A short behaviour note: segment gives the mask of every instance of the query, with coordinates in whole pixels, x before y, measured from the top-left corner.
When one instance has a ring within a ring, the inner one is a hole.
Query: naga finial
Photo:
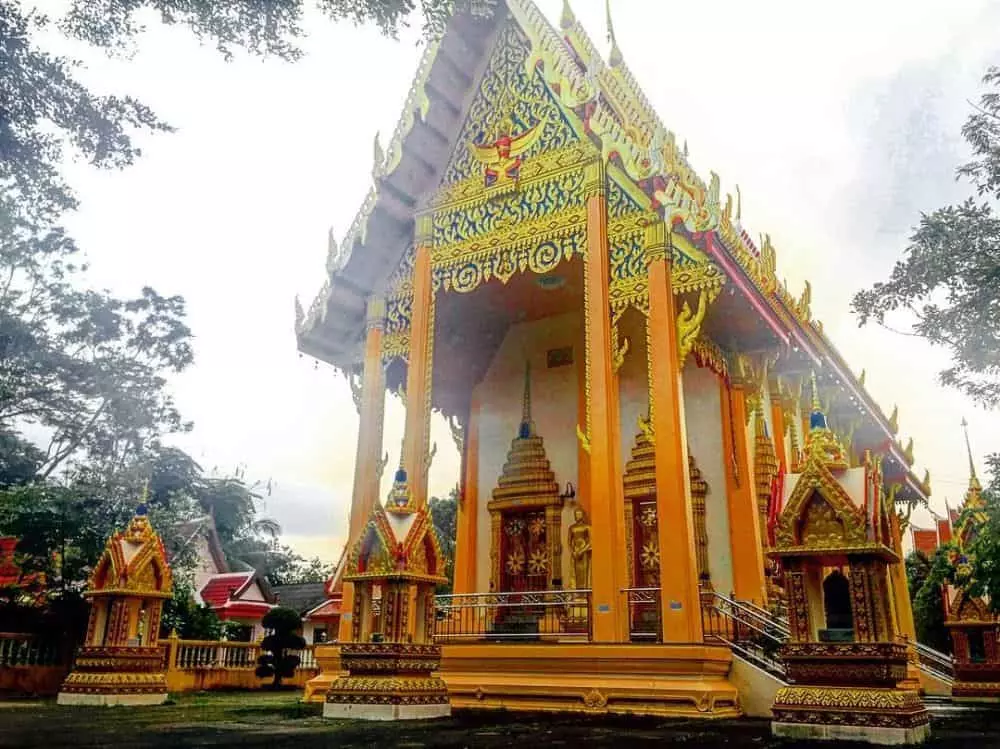
[[[609,65],[614,67],[620,64],[623,60],[621,52],[617,44],[611,14],[610,0],[606,0],[606,14],[607,38],[611,45],[611,49],[609,55]]]
[[[862,369],[858,379],[858,382],[861,387],[865,387],[866,374],[866,370]]]
[[[893,410],[889,419],[889,428],[892,434],[894,435],[898,433],[899,425],[899,412],[898,405],[894,405]]]
[[[560,20],[560,27],[563,29],[570,29],[576,22],[576,18],[570,5],[569,0],[563,0],[562,10]]]
[[[384,175],[385,154],[380,142],[380,134],[376,131],[373,144],[373,161],[372,174],[373,180],[377,180]]]
[[[737,183],[735,187],[736,195],[736,218],[737,222],[741,222],[741,193],[740,188]]]

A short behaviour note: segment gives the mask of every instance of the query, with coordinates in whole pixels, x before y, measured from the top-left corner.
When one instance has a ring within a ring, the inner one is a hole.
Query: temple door
[[[660,633],[659,618],[660,606],[655,596],[642,594],[641,589],[659,588],[660,584],[656,500],[652,499],[634,500],[633,509],[633,587],[641,590],[634,592],[630,608],[631,633],[634,639],[655,639]]]
[[[548,589],[549,568],[549,552],[547,543],[545,510],[525,512],[504,512],[503,517],[501,549],[501,592],[516,592],[539,591]]]

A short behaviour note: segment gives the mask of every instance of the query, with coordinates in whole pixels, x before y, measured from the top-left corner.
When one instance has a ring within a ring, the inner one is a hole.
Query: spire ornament
[[[623,57],[616,40],[611,13],[610,0],[606,0],[606,13],[607,39],[611,45],[611,49],[609,55],[609,65],[614,68],[623,62]]]

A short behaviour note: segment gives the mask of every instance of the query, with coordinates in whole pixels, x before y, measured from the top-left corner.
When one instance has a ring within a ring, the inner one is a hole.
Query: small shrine
[[[435,673],[440,667],[441,648],[433,643],[436,585],[447,581],[442,572],[445,561],[428,512],[413,502],[405,468],[399,467],[385,508],[376,505],[364,532],[351,551],[343,580],[353,583],[352,640],[340,646],[340,668],[348,673],[336,679],[327,692],[323,715],[327,718],[346,718],[370,720],[411,720],[449,716],[451,711],[445,682]]]
[[[164,600],[173,596],[172,576],[162,541],[150,524],[144,504],[140,504],[126,530],[112,536],[90,577],[84,595],[92,602],[85,642],[78,653],[72,670],[61,687],[58,697],[59,705],[159,705],[167,700],[167,691],[162,652],[158,645],[160,622]]]
[[[1000,702],[1000,620],[991,610],[988,596],[976,597],[969,594],[966,585],[947,585],[944,590],[945,624],[952,638],[955,678],[952,688],[952,699],[957,702]],[[963,503],[957,514],[957,523],[952,536],[957,546],[952,559],[958,570],[959,577],[968,580],[971,574],[971,561],[968,550],[975,539],[978,529],[985,520],[985,502],[975,468],[966,431],[966,441],[969,454],[970,479]]]
[[[828,427],[816,393],[814,377],[814,392],[803,464],[783,478],[783,508],[778,515],[772,556],[781,561],[788,600],[790,638],[781,651],[790,685],[778,690],[772,709],[774,735],[793,738],[850,739],[880,744],[910,744],[923,742],[930,734],[929,715],[917,691],[902,684],[907,680],[908,649],[897,616],[889,568],[901,564],[894,542],[882,477],[880,461],[866,454],[862,466],[852,467],[836,435]]]

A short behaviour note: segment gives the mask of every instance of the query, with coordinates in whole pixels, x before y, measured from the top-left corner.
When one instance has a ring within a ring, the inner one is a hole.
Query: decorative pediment
[[[775,551],[800,553],[814,551],[860,550],[871,545],[867,537],[864,514],[827,467],[818,461],[810,461],[796,483],[788,500],[779,517],[776,535]]]
[[[965,590],[961,590],[952,605],[946,623],[982,623],[993,622],[997,618],[989,611],[984,599],[972,596]]]
[[[490,178],[497,187],[508,181],[516,181],[519,167],[541,152],[561,149],[579,140],[579,123],[571,123],[566,112],[557,102],[538,68],[528,63],[531,57],[531,43],[516,21],[511,20],[499,31],[491,56],[474,95],[442,180],[443,186],[469,179],[489,187]]]
[[[402,516],[391,516],[379,505],[373,512],[364,532],[351,550],[344,579],[349,581],[367,578],[400,577],[414,577],[444,581],[445,557],[429,514],[425,509],[421,508]]]
[[[126,530],[115,534],[108,540],[104,552],[91,573],[85,595],[133,595],[152,598],[168,598],[173,595],[172,576],[162,541],[149,522],[144,506],[140,506]]]

